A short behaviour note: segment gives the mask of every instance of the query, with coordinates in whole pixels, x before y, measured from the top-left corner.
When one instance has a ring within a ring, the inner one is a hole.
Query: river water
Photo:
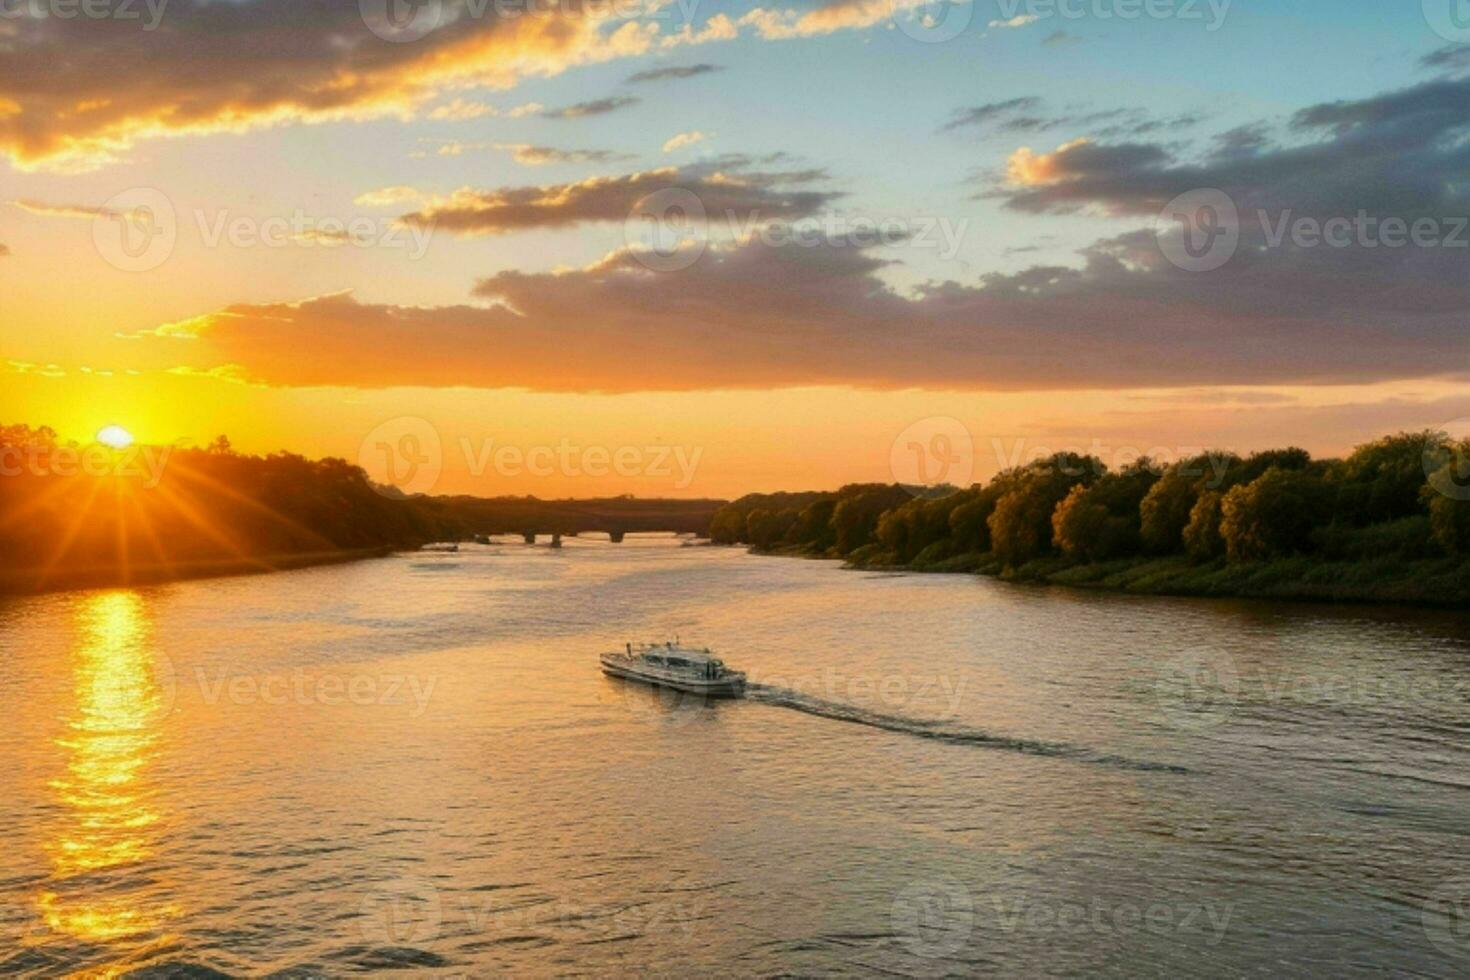
[[[378,969],[514,974],[1119,975],[1464,973],[1470,960],[1470,626],[1451,614],[1133,597],[1014,586],[974,577],[875,574],[647,537],[623,543],[571,539],[562,551],[509,544],[263,576],[5,600],[0,606],[0,818],[0,973],[121,972],[157,964],[236,974],[339,974]],[[602,677],[595,655],[625,641],[676,636],[714,649],[753,679],[747,700],[706,704]]]

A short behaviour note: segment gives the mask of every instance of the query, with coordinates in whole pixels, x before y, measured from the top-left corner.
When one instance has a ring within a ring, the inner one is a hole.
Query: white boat
[[[711,697],[741,697],[745,690],[746,674],[729,669],[707,649],[695,650],[682,647],[675,643],[625,645],[625,650],[601,654],[600,659],[604,673],[619,678]]]

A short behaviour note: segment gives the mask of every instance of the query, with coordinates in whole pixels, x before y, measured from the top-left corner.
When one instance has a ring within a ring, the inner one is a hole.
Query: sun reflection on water
[[[133,591],[116,591],[87,596],[75,616],[80,634],[72,665],[73,703],[65,734],[56,741],[64,753],[65,770],[49,784],[64,816],[46,846],[53,866],[53,877],[37,898],[38,907],[49,928],[83,940],[108,942],[154,929],[177,913],[176,907],[150,900],[139,882],[118,877],[152,856],[153,832],[161,817],[149,771],[160,739],[159,723],[166,712],[165,692],[157,677],[155,652],[150,648],[151,626],[143,599]]]

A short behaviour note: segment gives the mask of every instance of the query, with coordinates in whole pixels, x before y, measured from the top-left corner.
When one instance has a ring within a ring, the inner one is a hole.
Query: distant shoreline
[[[1080,563],[1061,558],[1040,559],[1012,569],[990,556],[967,554],[929,566],[814,555],[796,550],[749,550],[752,554],[843,562],[847,569],[925,574],[959,574],[983,576],[1017,584],[1037,584],[1136,595],[1206,598],[1255,599],[1361,605],[1377,604],[1433,608],[1463,608],[1470,603],[1470,571],[1457,559],[1330,561],[1303,556],[1231,565],[1222,559],[1197,565],[1182,557],[1134,558],[1095,563]]]
[[[25,596],[77,590],[163,584],[170,582],[260,574],[345,563],[385,557],[400,549],[381,545],[373,548],[320,551],[244,558],[212,559],[172,563],[153,563],[132,566],[125,572],[113,566],[57,569],[45,574],[37,568],[0,570],[0,596]]]

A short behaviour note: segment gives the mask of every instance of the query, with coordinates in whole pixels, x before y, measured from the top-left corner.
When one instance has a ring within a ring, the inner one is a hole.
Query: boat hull
[[[716,678],[706,678],[682,676],[677,672],[660,670],[639,662],[634,658],[628,658],[613,654],[605,654],[600,658],[604,674],[626,680],[712,698],[738,698],[743,696],[745,688],[745,676],[741,674],[730,674]]]

